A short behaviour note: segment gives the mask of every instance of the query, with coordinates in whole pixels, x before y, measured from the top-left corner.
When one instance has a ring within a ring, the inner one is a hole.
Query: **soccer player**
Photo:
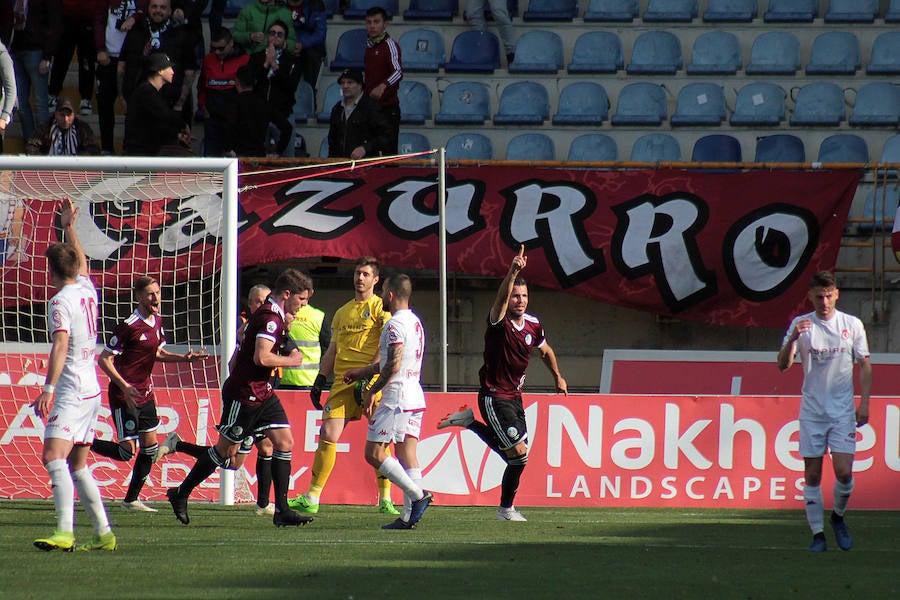
[[[787,331],[777,358],[778,367],[783,371],[789,368],[798,356],[804,372],[799,415],[799,453],[804,459],[804,496],[806,517],[814,537],[808,551],[825,552],[827,547],[824,531],[824,513],[821,486],[823,459],[826,449],[830,450],[835,479],[833,490],[834,504],[830,520],[839,548],[849,550],[852,546],[852,538],[843,518],[854,486],[852,468],[856,445],[856,428],[868,422],[872,372],[866,332],[860,319],[836,309],[839,293],[834,275],[826,270],[813,275],[808,295],[814,311],[794,318]],[[854,408],[853,372],[855,364],[859,364],[860,404]]]
[[[186,525],[190,522],[187,510],[189,493],[219,467],[225,467],[234,459],[241,444],[248,436],[265,435],[273,442],[272,475],[275,491],[275,509],[272,522],[277,526],[297,526],[311,522],[312,518],[299,515],[287,506],[287,494],[291,470],[291,455],[293,440],[288,419],[283,407],[271,384],[271,369],[281,366],[295,366],[302,362],[302,354],[293,348],[288,356],[281,356],[278,351],[286,335],[284,317],[285,311],[294,312],[298,308],[301,273],[293,269],[287,269],[279,275],[266,302],[249,317],[243,340],[238,351],[234,369],[224,383],[222,391],[222,417],[218,426],[219,436],[215,446],[199,458],[181,485],[168,490],[167,495],[177,519]]]
[[[133,285],[137,306],[132,314],[117,326],[99,358],[99,365],[111,380],[108,392],[110,408],[117,433],[118,442],[95,439],[91,448],[96,453],[117,461],[127,462],[134,458],[138,441],[140,448],[122,507],[128,510],[153,512],[157,510],[141,502],[139,495],[157,455],[158,447],[156,432],[159,422],[151,379],[152,370],[156,362],[193,362],[206,359],[210,356],[203,351],[178,354],[165,350],[166,340],[160,311],[161,289],[156,279],[147,275],[136,278]]]
[[[542,326],[538,318],[526,312],[529,300],[527,282],[518,274],[527,264],[523,245],[513,259],[508,272],[502,282],[490,311],[485,334],[484,363],[479,372],[480,388],[478,399],[479,410],[484,423],[475,419],[472,409],[468,407],[447,416],[439,423],[438,428],[457,426],[466,427],[475,433],[507,462],[502,480],[500,504],[496,514],[498,520],[526,521],[525,517],[514,508],[514,500],[522,473],[527,462],[527,433],[521,393],[530,356],[535,349],[539,352],[543,362],[555,379],[556,391],[567,395],[567,384],[559,370],[555,353],[546,340]]]
[[[420,380],[425,341],[425,333],[420,318],[408,307],[412,289],[409,277],[403,273],[384,279],[382,299],[393,315],[381,331],[379,343],[379,361],[365,367],[347,370],[343,378],[345,383],[368,380],[376,374],[381,375],[363,394],[363,414],[370,419],[365,450],[365,458],[379,473],[404,490],[404,511],[394,522],[384,525],[382,529],[413,529],[434,497],[421,488],[421,472],[417,457],[417,445],[426,403]],[[391,457],[387,451],[392,442],[398,458]],[[381,401],[375,408],[375,394],[383,390]]]
[[[337,443],[346,425],[362,416],[361,397],[357,399],[355,384],[343,383],[343,376],[349,369],[367,366],[378,358],[378,340],[385,322],[391,317],[384,309],[382,299],[373,292],[379,280],[379,262],[374,256],[364,256],[355,261],[354,280],[355,298],[337,310],[332,321],[332,340],[323,358],[310,395],[314,407],[323,411],[319,440],[312,467],[312,477],[307,492],[290,500],[290,507],[315,515],[319,509],[319,499],[335,464]],[[396,515],[401,514],[391,503],[389,478],[378,475],[380,513]],[[335,378],[326,406],[321,406],[321,395],[328,377],[333,374]]]
[[[57,528],[51,536],[34,540],[35,547],[47,551],[58,550],[69,551],[75,549],[74,526],[75,489],[93,525],[94,535],[91,541],[77,548],[81,550],[115,550],[117,546],[116,536],[111,529],[98,487],[86,465],[90,444],[93,440],[100,406],[101,392],[94,361],[97,333],[98,298],[96,290],[88,275],[88,264],[74,228],[77,212],[70,199],[64,199],[60,205],[59,220],[66,242],[51,245],[46,252],[50,282],[58,290],[48,305],[47,321],[52,342],[43,391],[31,405],[39,418],[47,417],[42,458],[49,475],[57,517]]]

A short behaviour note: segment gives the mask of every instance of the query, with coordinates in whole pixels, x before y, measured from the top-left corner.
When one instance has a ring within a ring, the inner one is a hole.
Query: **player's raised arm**
[[[513,257],[509,270],[499,286],[497,295],[490,311],[490,323],[498,323],[506,313],[509,301],[517,274],[527,265],[527,258],[524,253],[524,245],[520,245],[519,254]]]
[[[70,198],[66,198],[60,201],[60,224],[63,229],[64,241],[69,243],[74,247],[80,258],[79,275],[88,276],[89,272],[88,267],[88,262],[82,246],[75,230],[74,223],[78,216],[79,210],[73,203]]]

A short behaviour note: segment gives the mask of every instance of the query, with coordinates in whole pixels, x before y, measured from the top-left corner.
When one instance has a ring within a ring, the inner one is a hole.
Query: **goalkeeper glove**
[[[326,384],[326,377],[320,373],[317,375],[313,385],[310,391],[310,398],[313,405],[317,410],[322,410],[321,397],[322,392]]]

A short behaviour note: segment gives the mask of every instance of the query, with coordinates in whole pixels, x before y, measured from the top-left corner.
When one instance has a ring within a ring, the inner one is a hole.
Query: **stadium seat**
[[[733,75],[742,68],[743,64],[739,40],[733,33],[721,31],[710,31],[697,37],[693,45],[691,56],[691,60],[686,69],[687,74],[715,75],[722,74]]]
[[[698,139],[694,144],[691,159],[692,162],[742,162],[742,151],[740,141],[730,135],[718,134],[704,136]]]
[[[868,74],[875,74],[879,75],[884,74],[895,75],[900,74],[900,31],[892,31],[880,34],[873,42],[870,61],[866,70]]]
[[[817,161],[823,163],[864,163],[868,162],[869,158],[868,148],[865,140],[858,136],[851,134],[836,134],[829,137],[822,141],[819,149]]]
[[[454,38],[450,57],[444,67],[446,72],[491,73],[500,66],[500,43],[496,35],[491,32],[476,30],[468,30],[460,33]]]
[[[806,67],[806,74],[823,74],[832,75],[837,74],[854,75],[861,65],[859,41],[853,33],[844,31],[835,31],[821,34],[816,37],[813,43],[809,62]]]
[[[850,126],[887,126],[896,127],[900,121],[900,86],[887,82],[873,82],[862,86],[857,93],[855,103],[849,119]]]
[[[887,11],[884,17],[885,22],[888,23],[900,22],[900,0],[891,0]]]
[[[764,16],[764,22],[812,22],[818,14],[818,4],[819,0],[770,0],[768,9]]]
[[[703,126],[717,126],[724,122],[727,116],[725,99],[723,89],[720,85],[712,83],[692,83],[683,87],[678,94],[675,110],[670,119],[672,126],[694,125]]]
[[[780,86],[767,82],[759,82],[746,85],[739,90],[734,111],[730,120],[731,125],[764,126],[775,126],[781,123],[785,116],[785,92]]]
[[[791,32],[773,31],[761,34],[755,39],[751,49],[750,61],[745,70],[746,74],[789,75],[794,75],[800,67],[800,46],[798,38]]]
[[[378,6],[384,8],[390,18],[400,14],[399,9],[399,0],[348,0],[347,4],[343,11],[343,15],[344,19],[364,19],[366,15],[366,11],[370,8]]]
[[[631,151],[630,160],[640,162],[655,162],[662,161],[669,162],[681,160],[681,150],[678,142],[673,136],[666,134],[655,133],[645,135],[637,139],[634,143]]]
[[[403,16],[404,20],[431,20],[452,21],[454,17],[458,12],[458,0],[409,0],[409,4],[408,9],[404,11]]]
[[[483,125],[490,116],[490,100],[489,91],[486,85],[480,82],[465,81],[451,83],[442,94],[441,107],[434,120],[435,124],[472,124]]]
[[[400,84],[398,94],[400,102],[401,119],[401,123],[421,125],[432,118],[432,110],[431,106],[432,98],[432,94],[429,88],[420,82],[415,81],[403,80]]]
[[[317,114],[317,121],[320,123],[329,123],[331,112],[334,106],[342,100],[342,92],[339,83],[335,82],[330,84],[326,90],[321,110]]]
[[[900,163],[900,134],[895,134],[886,140],[884,144],[880,160],[883,163]],[[891,169],[887,171],[889,177],[898,178],[898,170],[894,169]]]
[[[558,104],[558,112],[553,116],[552,123],[556,125],[599,125],[608,118],[609,101],[606,91],[600,84],[588,81],[582,81],[569,84],[560,94]]]
[[[890,231],[895,217],[900,197],[900,191],[893,186],[881,186],[876,190],[871,190],[866,194],[862,215],[862,219],[870,219],[870,221],[858,223],[858,232],[870,235],[874,230],[883,231]]]
[[[331,71],[338,72],[348,68],[364,69],[364,58],[367,36],[366,30],[362,28],[348,30],[341,34],[338,40],[334,59],[330,64]]]
[[[508,84],[503,90],[500,97],[498,109],[493,118],[494,124],[540,125],[549,118],[549,96],[545,87],[540,83],[529,81],[522,81]]]
[[[340,14],[340,6],[341,0],[325,0],[323,1],[327,18],[330,19],[336,14]],[[225,6],[229,6],[233,4],[235,0],[229,0]]]
[[[520,36],[516,43],[514,61],[508,65],[508,73],[556,73],[564,66],[563,43],[559,35],[551,31],[537,30],[531,30]]]
[[[444,64],[446,59],[444,38],[438,31],[427,29],[413,29],[407,31],[400,36],[398,43],[401,51],[402,63],[404,72],[438,72]]]
[[[829,0],[829,7],[824,16],[825,23],[873,23],[879,11],[878,0]]]
[[[766,163],[773,162],[784,163],[805,162],[805,152],[802,140],[796,136],[788,134],[776,134],[757,138],[756,152],[754,162],[761,163]]]
[[[398,150],[400,154],[407,154],[426,151],[431,149],[431,145],[427,137],[419,133],[411,132],[400,132],[398,138]]]
[[[523,21],[551,21],[570,22],[578,15],[578,9],[577,0],[529,0],[528,7],[525,11],[522,16]]]
[[[670,32],[664,31],[648,31],[638,36],[634,43],[631,60],[626,69],[628,74],[668,74],[673,75],[683,66],[682,52],[679,38]]]
[[[642,18],[644,22],[691,22],[698,14],[698,0],[650,0]]]
[[[491,160],[493,157],[493,150],[491,140],[487,137],[481,134],[475,133],[463,133],[452,136],[445,145],[447,159],[462,160]]]
[[[830,82],[814,82],[803,86],[797,93],[794,111],[789,121],[791,126],[837,126],[845,119],[845,105],[844,92],[837,84]]]
[[[579,136],[571,142],[567,159],[569,161],[614,161],[618,160],[618,154],[616,142],[608,135],[592,133]]]
[[[320,143],[319,156],[321,158],[329,158],[329,144],[327,134]]]
[[[610,120],[613,125],[648,125],[659,126],[667,117],[667,103],[665,90],[659,84],[638,82],[626,85],[619,94],[617,101],[617,110]]]
[[[624,67],[624,60],[621,41],[615,33],[604,31],[591,31],[582,34],[576,39],[573,50],[572,61],[568,66],[568,73],[615,73]]]
[[[292,116],[294,123],[305,123],[310,119],[316,117],[315,106],[315,94],[311,86],[308,82],[301,80],[298,85],[295,94],[295,99]]]
[[[590,0],[589,4],[583,16],[584,22],[597,22],[601,21],[616,22],[631,22],[639,15],[639,0]]]
[[[505,159],[509,160],[532,161],[551,161],[556,160],[554,141],[548,136],[541,133],[527,133],[516,136],[510,140],[507,147]]]
[[[703,14],[703,20],[706,22],[751,22],[758,14],[758,0],[708,0],[706,10]]]

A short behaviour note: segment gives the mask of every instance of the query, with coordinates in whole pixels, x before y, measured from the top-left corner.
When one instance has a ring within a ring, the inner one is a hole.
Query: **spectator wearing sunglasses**
[[[225,129],[227,122],[232,119],[231,114],[235,109],[238,92],[235,83],[238,69],[248,63],[249,56],[236,46],[230,30],[224,27],[212,33],[209,53],[205,56],[201,70],[198,87],[198,112],[204,119],[203,156],[224,156],[227,149],[225,141],[227,135]]]

